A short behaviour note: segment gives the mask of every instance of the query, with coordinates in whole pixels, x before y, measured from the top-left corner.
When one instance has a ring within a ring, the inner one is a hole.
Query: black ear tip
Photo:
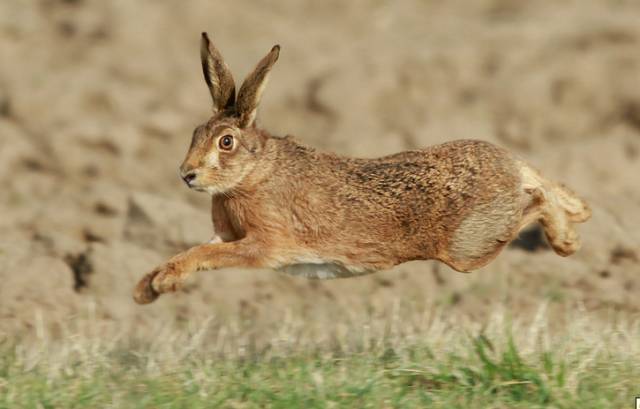
[[[274,51],[279,52],[281,47],[279,47],[281,46],[277,44],[275,45],[274,45],[271,51],[273,52]]]
[[[208,36],[207,32],[202,32],[202,38],[208,40]]]

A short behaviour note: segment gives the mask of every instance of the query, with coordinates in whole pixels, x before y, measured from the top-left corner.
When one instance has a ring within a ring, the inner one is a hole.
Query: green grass
[[[495,352],[490,340],[481,336],[473,339],[467,355],[440,355],[424,346],[418,345],[399,351],[389,348],[380,353],[371,352],[336,356],[302,353],[280,358],[222,359],[190,358],[179,368],[150,370],[144,358],[128,359],[112,357],[116,364],[91,366],[91,362],[70,362],[59,375],[51,376],[45,363],[25,371],[12,353],[5,349],[0,368],[0,408],[88,408],[109,406],[138,408],[259,407],[289,408],[368,407],[461,407],[541,408],[545,407],[574,408],[631,407],[633,395],[639,393],[640,368],[633,362],[625,362],[624,357],[600,355],[583,368],[579,360],[568,360],[549,351],[523,358],[512,341],[502,353]],[[576,374],[574,388],[567,386],[567,378]]]
[[[445,408],[633,408],[633,397],[640,394],[640,339],[638,325],[612,326],[598,331],[583,323],[572,324],[554,336],[541,323],[515,324],[500,320],[479,330],[445,321],[432,323],[420,331],[403,331],[383,326],[365,336],[361,326],[347,338],[333,337],[333,341],[316,343],[303,339],[282,343],[282,339],[255,348],[239,335],[235,344],[224,347],[203,331],[161,337],[153,343],[128,339],[105,342],[104,335],[89,337],[78,334],[62,340],[30,343],[5,340],[0,345],[0,408],[264,408],[411,408],[422,407]]]

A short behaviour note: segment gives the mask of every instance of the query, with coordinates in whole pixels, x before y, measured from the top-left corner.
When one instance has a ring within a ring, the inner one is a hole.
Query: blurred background
[[[638,315],[640,261],[640,3],[634,0],[574,0],[525,2],[513,0],[390,1],[372,0],[306,2],[292,1],[137,1],[41,0],[27,2],[0,0],[0,338],[33,335],[44,328],[54,336],[81,317],[124,331],[132,327],[140,337],[158,322],[178,324],[208,317],[248,320],[257,332],[295,313],[315,322],[383,316],[392,310],[418,314],[433,308],[479,320],[498,304],[523,317],[545,303],[553,313],[576,308],[597,312],[619,311]],[[200,70],[199,44],[201,31],[208,31],[239,82],[276,42],[283,47],[259,111],[259,124],[277,135],[292,134],[305,144],[343,154],[372,157],[462,138],[481,138],[511,149],[552,178],[566,183],[593,206],[593,220],[579,227],[584,248],[569,259],[556,256],[533,229],[490,265],[472,274],[459,274],[436,262],[412,262],[376,275],[335,281],[311,281],[270,271],[227,270],[198,273],[181,293],[162,297],[145,308],[134,304],[130,293],[139,278],[174,253],[210,239],[209,196],[186,189],[176,171],[186,152],[193,128],[208,118],[211,101]]]

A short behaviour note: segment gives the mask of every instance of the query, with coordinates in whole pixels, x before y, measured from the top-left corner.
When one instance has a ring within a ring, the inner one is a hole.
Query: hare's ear
[[[207,84],[213,100],[213,107],[214,113],[232,107],[235,102],[235,83],[228,67],[223,60],[221,55],[209,39],[207,33],[203,32],[201,42],[201,60],[204,77]]]
[[[267,83],[269,74],[272,67],[279,57],[280,45],[275,45],[267,55],[260,61],[251,74],[244,81],[238,93],[238,98],[236,104],[236,110],[240,118],[240,127],[247,127],[254,124],[256,115],[257,107],[260,101],[264,89]]]

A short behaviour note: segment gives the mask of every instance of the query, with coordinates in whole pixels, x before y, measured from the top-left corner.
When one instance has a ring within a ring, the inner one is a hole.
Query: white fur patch
[[[223,242],[222,238],[218,235],[214,235],[211,240],[208,241],[208,244],[214,244],[221,243]]]
[[[217,150],[214,150],[208,154],[205,161],[208,167],[218,167],[219,163],[219,154]]]
[[[277,270],[290,275],[322,280],[327,279],[343,278],[372,273],[374,271],[365,269],[351,268],[351,269],[337,263],[328,262],[318,259],[313,260],[305,260],[306,262],[291,264],[280,267]]]

